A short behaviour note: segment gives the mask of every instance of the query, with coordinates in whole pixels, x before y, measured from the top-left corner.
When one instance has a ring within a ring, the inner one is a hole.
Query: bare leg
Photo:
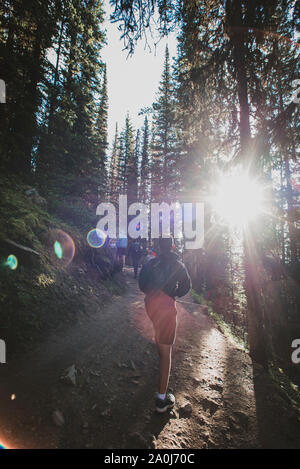
[[[159,393],[161,394],[165,394],[167,390],[168,386],[171,366],[171,359],[172,345],[165,345],[157,344],[159,354],[160,358],[159,377]]]

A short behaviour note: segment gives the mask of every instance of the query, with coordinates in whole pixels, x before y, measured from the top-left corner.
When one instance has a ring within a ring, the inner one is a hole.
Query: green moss
[[[201,305],[202,305],[206,304],[204,299],[203,295],[199,294],[194,290],[192,288],[191,293],[191,295],[195,302]]]
[[[300,421],[300,391],[299,386],[295,385],[290,379],[283,369],[278,367],[274,362],[269,364],[269,371],[272,378],[278,388],[279,392],[283,394],[286,400],[289,401],[298,416],[299,423]]]
[[[220,315],[216,313],[210,308],[209,309],[209,314],[212,318],[218,325],[223,334],[227,337],[230,342],[239,348],[243,350],[249,354],[249,350],[246,341],[241,336],[236,333],[236,331],[233,326],[225,321]]]
[[[237,332],[232,325],[228,323],[223,319],[221,315],[213,311],[213,307],[211,302],[205,300],[204,295],[200,294],[193,290],[191,290],[191,294],[195,302],[201,305],[207,307],[207,311],[210,317],[215,321],[219,328],[226,337],[235,345],[239,348],[247,352],[249,351],[246,342],[243,337],[239,334]]]

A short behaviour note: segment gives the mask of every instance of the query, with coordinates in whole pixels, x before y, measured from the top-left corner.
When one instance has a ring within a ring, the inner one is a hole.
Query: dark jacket
[[[140,245],[138,242],[134,242],[134,243],[130,245],[128,253],[129,256],[131,256],[133,264],[138,264],[140,258],[142,254],[142,250]]]
[[[158,291],[162,291],[172,298],[181,297],[188,293],[191,287],[191,280],[184,264],[179,261],[177,255],[171,252],[170,253],[161,255],[145,264],[142,269],[139,276],[139,288],[146,294]]]

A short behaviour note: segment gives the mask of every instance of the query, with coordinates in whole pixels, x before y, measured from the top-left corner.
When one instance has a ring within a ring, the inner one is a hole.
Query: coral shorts
[[[146,295],[145,300],[145,305],[147,314],[152,322],[155,332],[155,338],[157,343],[161,345],[173,345],[176,337],[177,321],[177,312],[174,299],[170,297],[163,292],[159,292]]]

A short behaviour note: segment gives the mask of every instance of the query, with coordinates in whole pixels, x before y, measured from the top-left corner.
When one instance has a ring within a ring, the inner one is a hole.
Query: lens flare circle
[[[63,249],[61,245],[58,241],[55,241],[54,246],[54,251],[58,259],[62,259],[63,255]]]
[[[7,266],[12,270],[16,270],[18,266],[18,261],[16,257],[12,254],[10,255],[9,255],[5,264]]]
[[[107,237],[107,236],[102,230],[98,229],[92,229],[87,235],[87,241],[90,247],[94,248],[98,248],[96,249],[103,247],[106,241]]]
[[[75,255],[75,244],[71,236],[62,230],[54,229],[55,230],[50,230],[49,234],[48,241],[51,247],[51,255],[53,262],[58,263],[63,266],[68,266],[72,261]]]

